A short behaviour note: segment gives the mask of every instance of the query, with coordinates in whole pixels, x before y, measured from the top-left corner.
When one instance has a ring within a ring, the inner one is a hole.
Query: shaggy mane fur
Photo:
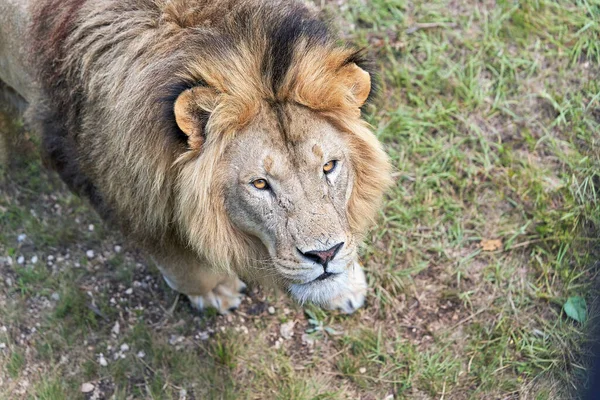
[[[125,232],[153,248],[176,245],[195,249],[217,266],[241,268],[254,258],[253,241],[236,230],[228,219],[224,207],[218,166],[223,153],[239,131],[264,108],[286,103],[299,104],[321,114],[348,135],[356,178],[349,206],[352,229],[361,233],[372,221],[383,192],[390,182],[388,159],[366,123],[360,119],[359,105],[339,73],[343,68],[353,63],[368,71],[368,64],[359,51],[338,45],[325,24],[301,3],[285,1],[233,0],[40,0],[34,11],[31,56],[43,91],[29,113],[42,133],[48,159],[72,188],[89,197],[97,209]],[[181,91],[199,85],[213,87],[220,95],[215,109],[206,110],[206,141],[200,151],[192,151],[174,120],[173,103]]]

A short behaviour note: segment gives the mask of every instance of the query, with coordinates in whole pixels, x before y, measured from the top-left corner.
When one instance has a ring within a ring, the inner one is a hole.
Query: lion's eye
[[[263,190],[268,189],[269,186],[267,181],[264,179],[257,179],[251,182],[254,187],[260,190]]]
[[[323,172],[326,174],[328,174],[332,172],[336,168],[337,162],[336,160],[332,160],[323,165]]]

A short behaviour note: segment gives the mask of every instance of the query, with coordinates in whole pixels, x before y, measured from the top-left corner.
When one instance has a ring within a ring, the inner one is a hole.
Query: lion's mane
[[[369,72],[369,66],[360,51],[339,45],[324,23],[302,4],[288,1],[231,0],[215,1],[193,0],[40,0],[33,13],[31,58],[41,90],[28,115],[42,133],[47,159],[72,189],[87,196],[102,215],[141,243],[150,247],[179,246],[193,249],[216,265],[240,268],[254,257],[252,241],[232,226],[224,207],[221,175],[218,166],[223,152],[241,129],[263,108],[286,103],[300,104],[321,114],[348,135],[355,180],[348,210],[352,229],[361,233],[372,222],[384,190],[389,184],[389,162],[378,141],[360,115],[354,98],[338,72],[345,66],[354,63]],[[178,93],[195,86],[209,86],[220,92],[218,105],[206,114],[206,141],[200,150],[192,150],[174,120],[173,105]]]

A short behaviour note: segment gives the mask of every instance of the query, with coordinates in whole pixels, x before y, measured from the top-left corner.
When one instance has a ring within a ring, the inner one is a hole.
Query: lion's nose
[[[334,259],[337,254],[344,244],[344,241],[335,245],[328,250],[320,251],[311,251],[303,252],[299,250],[302,255],[307,258],[317,263],[326,267],[329,262]]]

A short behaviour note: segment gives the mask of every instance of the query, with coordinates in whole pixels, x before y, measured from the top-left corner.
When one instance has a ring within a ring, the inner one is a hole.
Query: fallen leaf
[[[584,298],[577,296],[573,297],[569,297],[565,303],[563,308],[565,312],[568,316],[576,321],[581,323],[585,322],[587,315],[587,306]]]
[[[290,321],[281,325],[280,330],[281,337],[285,339],[291,339],[291,338],[294,334],[293,327],[294,329],[295,321]]]
[[[489,240],[485,239],[480,242],[480,247],[481,247],[483,251],[489,251],[487,252],[495,251],[501,248],[502,248],[502,241],[499,239],[493,239]]]

